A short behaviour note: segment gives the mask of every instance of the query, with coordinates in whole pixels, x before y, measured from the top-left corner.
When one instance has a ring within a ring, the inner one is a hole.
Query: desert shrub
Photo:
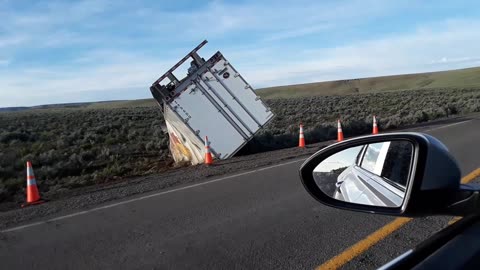
[[[6,144],[12,142],[12,141],[17,142],[26,142],[30,140],[30,134],[29,134],[22,132],[5,132],[4,130],[0,136],[0,142]]]
[[[96,182],[110,181],[116,177],[134,176],[150,169],[151,164],[169,159],[168,152],[164,146],[167,138],[163,132],[158,132],[153,123],[160,124],[161,116],[157,107],[144,107],[142,108],[93,109],[80,109],[76,108],[62,109],[34,110],[0,113],[0,201],[11,200],[13,195],[22,191],[25,184],[25,164],[28,159],[33,162],[35,173],[41,190],[60,190],[92,184]],[[154,148],[147,151],[145,145],[153,141]],[[163,145],[158,147],[158,141]]]
[[[343,130],[346,136],[353,136],[370,133],[372,126],[372,115],[376,115],[380,129],[390,129],[397,128],[441,118],[462,114],[480,111],[480,90],[474,89],[432,89],[428,90],[415,90],[341,96],[320,96],[299,98],[265,100],[276,116],[266,128],[260,131],[256,135],[239,154],[242,155],[251,153],[296,146],[298,142],[298,125],[303,122],[305,129],[305,139],[310,143],[328,140],[336,138],[336,120],[341,118]]]
[[[32,160],[41,191],[57,192],[62,190],[111,181],[119,178],[152,173],[172,164],[168,148],[168,137],[162,130],[163,119],[157,107],[142,107],[102,109],[83,109],[79,108],[36,110],[0,113],[0,202],[12,199],[24,189],[25,181],[25,161]],[[300,122],[304,124],[307,143],[314,143],[336,138],[336,120],[341,118],[344,132],[346,137],[370,133],[372,126],[372,115],[376,115],[381,130],[396,128],[440,118],[480,111],[480,90],[472,89],[437,89],[433,90],[416,90],[340,96],[321,96],[285,99],[273,99],[264,101],[270,106],[276,117],[251,140],[238,154],[241,155],[296,146],[298,142],[298,130]]]

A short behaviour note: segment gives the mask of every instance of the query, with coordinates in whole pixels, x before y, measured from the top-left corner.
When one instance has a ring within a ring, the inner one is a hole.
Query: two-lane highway
[[[150,194],[123,201],[48,221],[9,229],[0,233],[0,260],[2,269],[184,269],[192,268],[203,269],[223,269],[227,268],[248,269],[306,269],[316,267],[394,219],[389,217],[338,210],[320,205],[309,196],[302,186],[298,177],[298,169],[303,159],[251,172]],[[443,141],[459,161],[464,175],[480,166],[480,158],[476,158],[480,148],[480,120],[474,119],[470,121],[436,128],[428,132]],[[397,252],[394,246],[384,256]],[[406,233],[416,234],[415,228]]]

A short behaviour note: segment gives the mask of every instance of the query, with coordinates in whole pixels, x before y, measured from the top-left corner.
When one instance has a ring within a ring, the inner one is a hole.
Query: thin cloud
[[[269,36],[263,40],[268,41],[276,41],[293,38],[296,38],[321,32],[323,32],[326,30],[333,28],[333,24],[324,23],[326,24],[317,25],[313,26],[309,26],[301,28],[297,28],[292,30],[282,31]]]
[[[316,50],[312,50],[296,61],[285,64],[272,65],[270,68],[262,70],[246,70],[247,76],[257,87],[270,86],[274,84],[287,84],[374,76],[389,75],[404,73],[423,72],[454,68],[474,66],[478,63],[480,55],[476,47],[480,40],[480,21],[447,21],[442,23],[425,26],[415,32],[378,39],[369,40],[349,45]],[[432,63],[431,59],[441,59],[442,57],[456,61],[449,61]],[[461,56],[467,54],[473,57],[465,58]]]
[[[8,66],[10,62],[10,60],[6,59],[0,59],[0,66]]]
[[[249,1],[231,3],[215,1],[189,9],[166,10],[158,3],[145,3],[140,9],[136,3],[101,0],[103,1],[80,1],[73,4],[59,1],[40,3],[19,10],[3,3],[0,13],[3,19],[0,28],[0,86],[0,106],[18,106],[65,101],[70,97],[73,102],[87,92],[89,99],[109,99],[116,94],[130,98],[149,97],[148,85],[206,37],[211,43],[200,52],[206,59],[219,48],[255,88],[276,85],[426,71],[465,67],[477,64],[480,58],[477,47],[480,41],[480,20],[445,20],[434,23],[419,22],[415,29],[407,28],[391,34],[387,32],[367,34],[342,41],[336,35],[348,30],[361,28],[399,12],[406,12],[411,5],[421,5],[414,1],[398,2],[372,0],[362,1],[358,0],[322,2],[311,1],[293,2],[274,1],[268,2]]]
[[[23,42],[27,40],[27,39],[25,36],[21,35],[12,35],[10,36],[0,37],[0,48],[11,47],[9,46],[14,46]]]
[[[441,59],[432,61],[431,64],[435,65],[436,64],[442,64],[461,63],[478,63],[476,62],[480,61],[480,57],[455,57],[451,58],[447,57],[442,57]]]
[[[85,23],[94,18],[94,16],[106,11],[108,6],[108,1],[102,0],[84,0],[73,3],[54,1],[44,2],[26,6],[21,9],[10,7],[3,7],[4,12],[0,14],[2,18],[2,28],[6,34],[13,37],[9,43],[10,49],[15,49],[15,46],[21,45],[29,47],[49,46],[74,43],[79,40],[88,41],[88,38],[81,38],[75,32],[67,28],[71,27],[74,28],[81,24]],[[19,37],[17,33],[23,33]],[[0,47],[2,44],[0,35]],[[85,36],[85,32],[81,35]]]
[[[311,51],[295,61],[285,62],[283,58],[277,58],[272,64],[272,54],[291,53],[295,52],[280,52],[281,48],[259,48],[255,51],[244,48],[243,55],[241,50],[231,54],[225,53],[251,83],[258,87],[326,80],[342,79],[412,72],[432,71],[431,59],[443,57],[446,53],[453,55],[457,54],[455,44],[478,44],[480,40],[480,30],[477,26],[478,22],[471,21],[458,23],[445,28],[442,24],[420,30],[410,34],[366,41],[357,44]],[[150,59],[137,56],[127,55],[97,51],[89,55],[89,61],[100,60],[112,63],[116,60],[116,64],[109,64],[98,66],[92,69],[84,68],[78,71],[74,69],[56,70],[56,77],[46,76],[42,73],[30,75],[36,82],[36,91],[60,94],[88,90],[100,89],[111,90],[117,88],[144,88],[146,95],[148,86],[158,75],[175,63],[174,59],[160,63]],[[26,85],[13,84],[13,82],[29,76],[19,75],[16,79],[14,74],[11,86],[14,90],[25,91]],[[478,53],[474,45],[462,48],[462,53]],[[267,62],[270,64],[260,67],[250,65],[250,61]],[[461,60],[478,60],[479,58],[471,57],[467,59],[457,59],[456,64]],[[463,31],[456,31],[459,27]],[[424,37],[427,32],[429,37]],[[453,64],[452,68],[458,67]]]

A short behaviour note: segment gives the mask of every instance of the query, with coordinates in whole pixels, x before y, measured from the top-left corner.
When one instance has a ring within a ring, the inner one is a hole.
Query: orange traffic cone
[[[205,136],[205,151],[206,149],[205,158],[205,163],[206,165],[210,165],[213,164],[213,160],[212,155],[210,151],[210,148],[208,138],[209,137]]]
[[[299,140],[299,146],[300,148],[304,148],[305,146],[305,140],[304,135],[303,124],[300,124]]]
[[[340,121],[341,120],[337,120],[337,141],[339,141],[339,142],[344,140],[344,138],[342,128]]]
[[[372,134],[378,134],[379,132],[377,124],[376,116],[374,114],[373,119],[373,129]]]
[[[37,186],[36,181],[33,170],[32,165],[30,161],[27,161],[27,186],[26,190],[27,194],[27,200],[26,204],[22,204],[22,208],[30,205],[39,204],[44,202],[45,201],[41,200],[39,192]]]

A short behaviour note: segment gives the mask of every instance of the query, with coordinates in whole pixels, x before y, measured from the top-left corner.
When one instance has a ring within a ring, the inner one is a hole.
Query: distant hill
[[[1,108],[0,106],[0,112],[4,111],[5,112],[21,111],[25,110],[34,109],[53,109],[58,108],[56,109],[63,108],[89,108],[87,107],[103,108],[109,106],[109,104],[114,104],[126,102],[127,103],[131,103],[129,102],[135,103],[135,101],[101,101],[97,102],[92,102],[70,103],[54,104],[40,105],[28,107],[7,107]]]
[[[470,68],[455,70],[413,74],[399,75],[343,80],[291,85],[265,88],[257,90],[257,94],[264,98],[284,98],[323,95],[340,95],[360,93],[367,93],[387,91],[397,91],[401,90],[443,88],[480,87],[480,66],[474,68]]]
[[[32,107],[3,107],[5,108],[0,108],[0,112],[5,111],[20,111],[29,109]]]
[[[266,99],[300,97],[324,95],[345,95],[359,93],[367,93],[389,91],[411,90],[441,88],[467,88],[478,87],[480,90],[480,67],[462,69],[436,72],[412,74],[388,76],[332,81],[271,87],[267,88],[257,89],[257,94]],[[44,105],[29,107],[18,107],[0,108],[0,112],[5,111],[18,111],[30,109],[71,108],[109,108],[132,107],[141,107],[156,106],[155,99],[140,99],[138,100],[106,101],[96,102],[75,103]]]
[[[85,107],[90,108],[111,108],[132,107],[148,107],[157,105],[156,101],[152,98],[150,99],[140,99],[136,100],[116,101],[110,102],[106,104],[98,103],[92,103]]]

